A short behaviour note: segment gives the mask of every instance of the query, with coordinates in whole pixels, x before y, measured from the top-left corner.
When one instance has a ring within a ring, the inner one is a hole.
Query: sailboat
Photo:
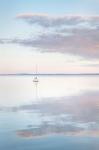
[[[36,66],[36,71],[35,76],[33,80],[34,83],[35,81],[35,83],[39,82],[37,75],[37,64]]]

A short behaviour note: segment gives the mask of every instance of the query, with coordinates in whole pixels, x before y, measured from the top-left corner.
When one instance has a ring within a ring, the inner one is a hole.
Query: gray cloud
[[[4,39],[0,39],[0,44],[5,44],[6,42],[6,40]]]
[[[57,16],[51,16],[47,14],[36,14],[30,13],[32,14],[21,14],[17,15],[17,18],[23,20],[28,23],[31,24],[37,24],[43,27],[56,27],[65,26],[69,26],[67,25],[71,26],[83,24],[87,25],[86,24],[91,26],[95,26],[99,25],[99,16],[82,16],[76,15],[78,16],[74,15],[76,16],[69,15]]]
[[[32,24],[38,24],[41,26],[46,27],[50,27],[55,29],[51,31],[53,32],[49,32],[48,28],[45,28],[45,33],[42,33],[35,37],[35,36],[27,38],[24,37],[24,39],[19,38],[7,39],[0,39],[0,44],[4,44],[6,43],[23,45],[23,46],[36,48],[36,50],[43,52],[57,52],[67,54],[71,54],[89,58],[97,58],[98,60],[99,54],[99,16],[81,17],[83,16],[64,16],[52,17],[48,15],[40,14],[23,14],[19,15],[18,14],[17,18],[22,19]],[[71,24],[72,26],[72,28],[70,28]],[[66,27],[68,26],[69,24],[69,27]]]
[[[30,37],[32,38],[24,39],[18,39],[20,38],[15,39],[11,39],[7,40],[8,39],[3,40],[1,39],[2,44],[5,43],[19,44],[20,45],[36,48],[40,51],[43,52],[52,52],[67,53],[71,54],[85,57],[98,58],[99,56],[99,30],[97,29],[68,29],[68,31],[67,33],[67,28],[66,31],[65,29],[63,34],[63,31],[63,30],[58,33],[48,33],[39,35],[38,38]]]

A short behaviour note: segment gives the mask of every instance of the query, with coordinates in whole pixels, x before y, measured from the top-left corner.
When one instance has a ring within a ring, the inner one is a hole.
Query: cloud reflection
[[[38,114],[36,118],[38,120],[39,124],[37,125],[34,124],[36,123],[28,124],[28,126],[24,129],[15,131],[18,136],[29,138],[32,137],[40,137],[48,135],[57,134],[67,135],[84,136],[99,136],[99,93],[97,92],[88,92],[81,95],[72,97],[51,98],[49,98],[45,101],[39,101],[38,103],[34,103],[27,105],[22,105],[18,107],[8,107],[1,108],[1,110],[9,112],[9,111],[16,112],[24,111],[29,115]]]
[[[61,124],[61,126],[57,124],[58,125],[54,125],[42,124],[42,125],[36,128],[27,129],[29,128],[22,130],[17,130],[16,133],[18,136],[26,138],[38,138],[47,136],[52,135],[66,135],[71,136],[69,135],[76,136],[99,136],[99,128],[98,130],[96,129],[92,130],[94,129],[87,129],[80,127],[79,127],[72,125],[64,125],[62,126]]]

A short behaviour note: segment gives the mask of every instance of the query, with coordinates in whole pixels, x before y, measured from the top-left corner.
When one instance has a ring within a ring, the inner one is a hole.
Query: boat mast
[[[36,73],[35,73],[37,77],[38,68],[37,67],[37,63],[36,65]]]

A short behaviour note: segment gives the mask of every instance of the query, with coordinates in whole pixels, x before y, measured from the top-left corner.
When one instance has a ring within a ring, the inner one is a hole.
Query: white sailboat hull
[[[34,77],[33,82],[39,82],[37,77]]]

